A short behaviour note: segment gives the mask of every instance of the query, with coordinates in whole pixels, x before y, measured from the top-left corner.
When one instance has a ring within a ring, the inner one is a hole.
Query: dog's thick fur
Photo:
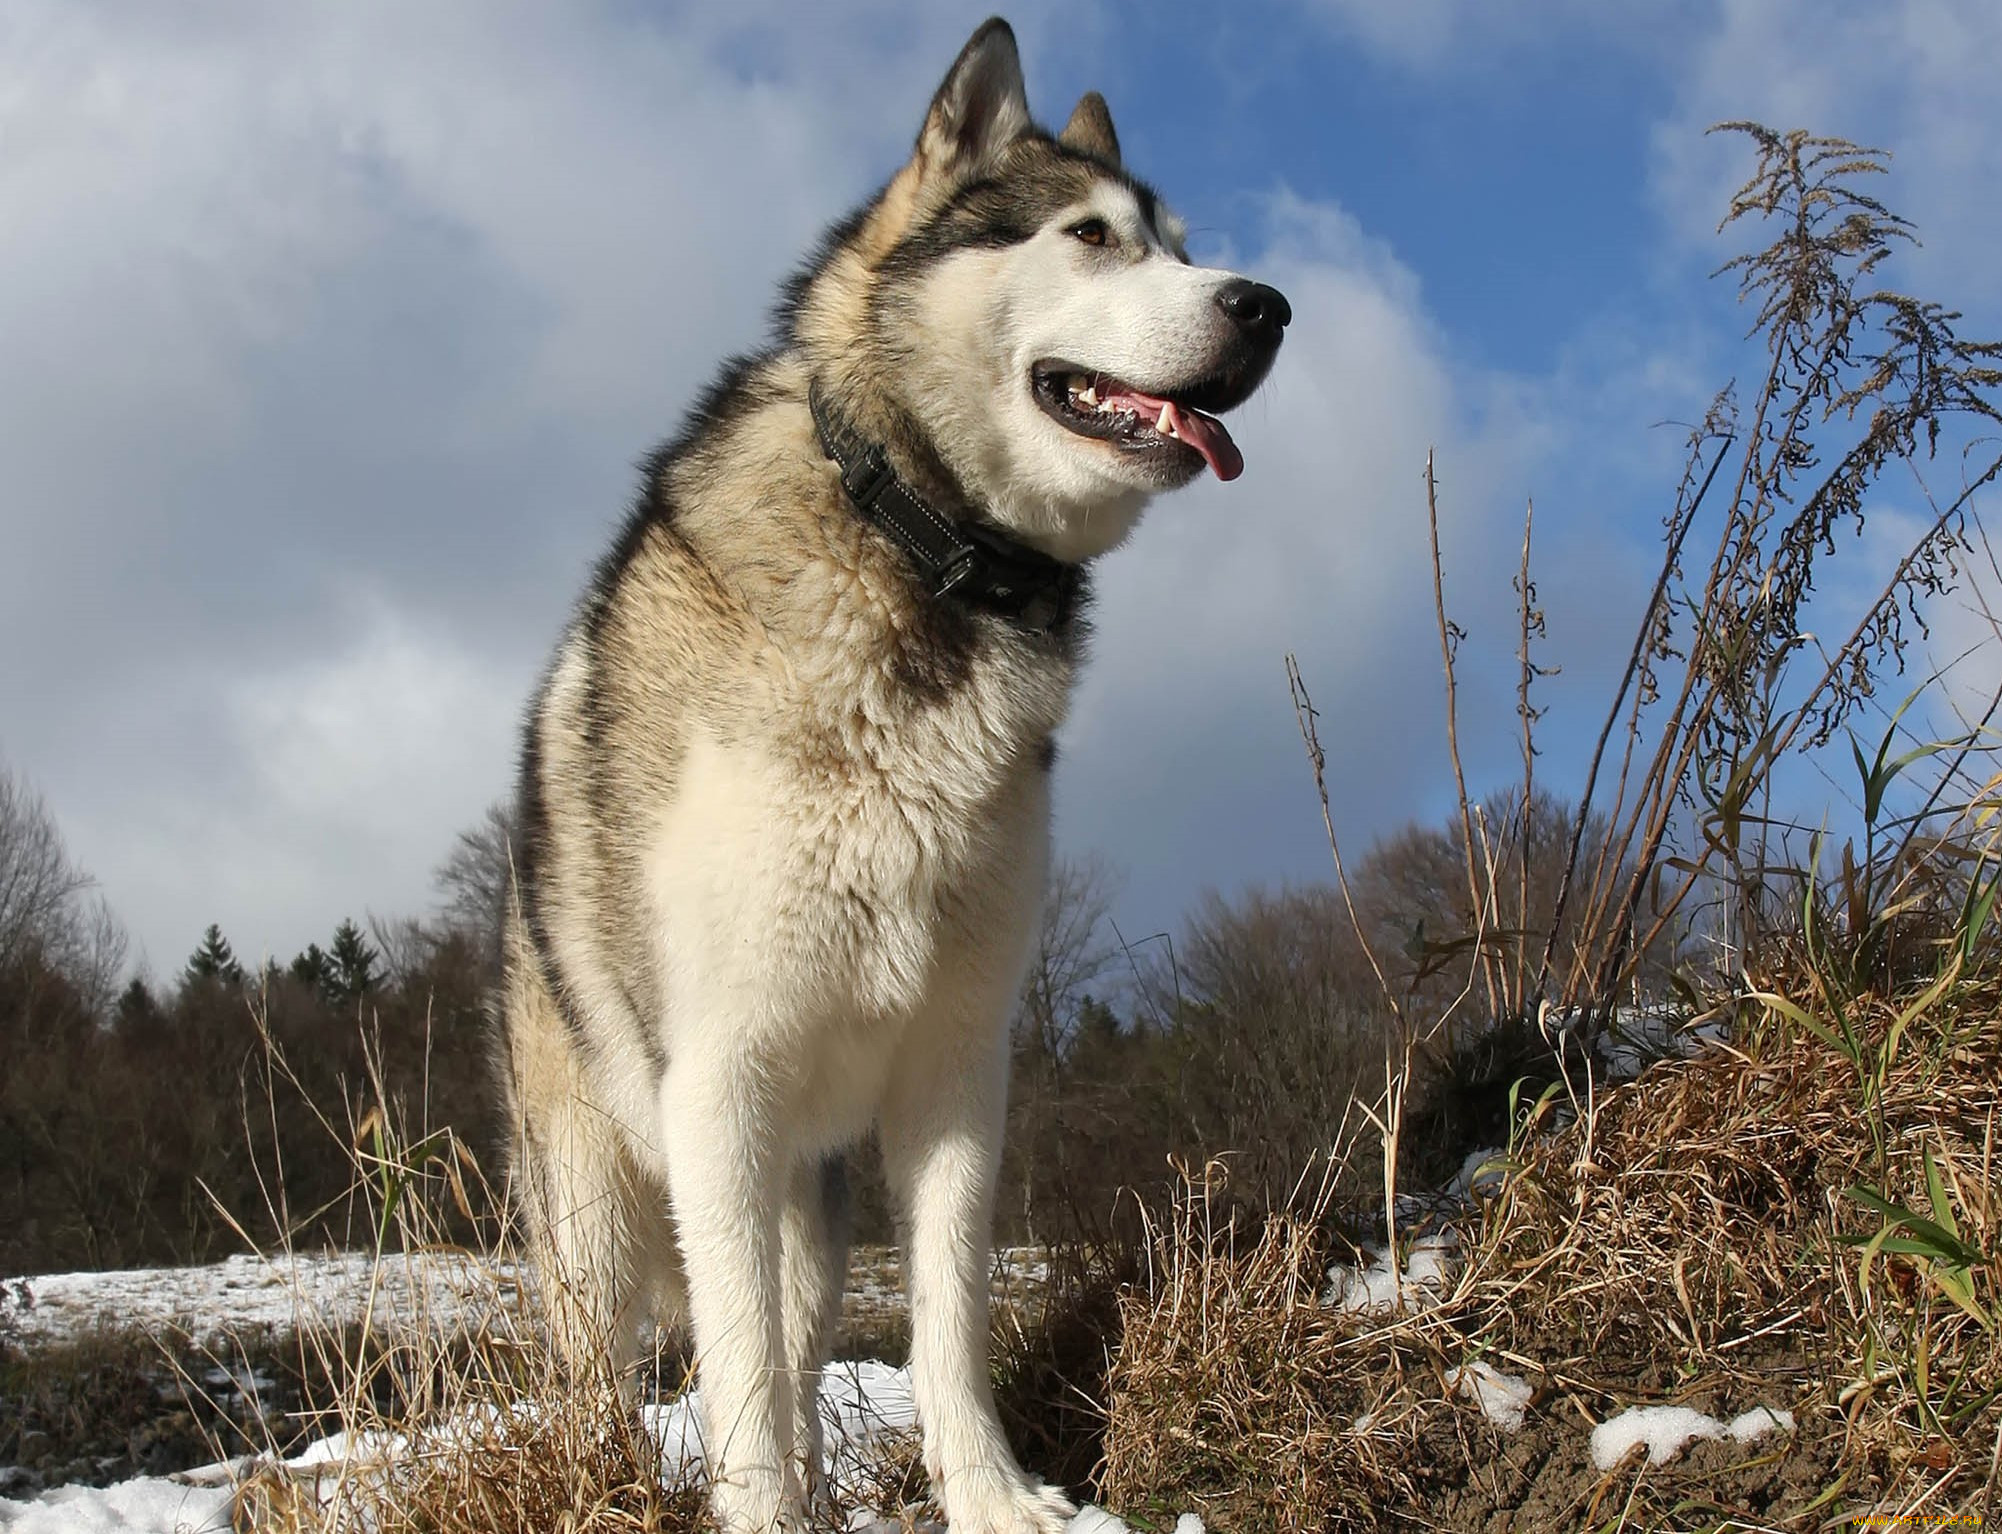
[[[991,1204],[1003,1121],[1008,1026],[1046,878],[1050,765],[1084,631],[1075,615],[1042,633],[925,587],[896,545],[849,504],[808,412],[809,383],[932,504],[1077,566],[1122,540],[1150,494],[1200,473],[1203,457],[1173,441],[1138,451],[1068,429],[1031,395],[1032,366],[1052,358],[1228,409],[1264,376],[1279,332],[1247,340],[1218,295],[1234,274],[1187,265],[1178,224],[1122,167],[1110,117],[1094,94],[1055,138],[1030,123],[1012,33],[997,20],[976,32],[934,100],[911,160],[873,201],[838,228],[790,292],[772,351],[729,365],[680,438],[649,461],[640,503],[561,642],[526,729],[500,1040],[519,1153],[518,1183],[556,1333],[576,1369],[631,1370],[645,1318],[693,1321],[719,1517],[731,1532],[804,1526],[820,1451],[814,1392],[845,1266],[841,1150],[875,1127],[907,1231],[914,1384],[932,1482],[957,1534],[1045,1534],[1064,1523],[1068,1502],[1020,1470],[996,1420],[985,1360]]]

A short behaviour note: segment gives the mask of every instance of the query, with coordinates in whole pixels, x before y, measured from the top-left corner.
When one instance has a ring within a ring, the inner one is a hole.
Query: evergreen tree
[[[295,957],[288,969],[293,978],[322,998],[330,998],[334,990],[334,972],[332,962],[324,951],[315,943],[309,943],[308,948]]]
[[[143,979],[135,977],[128,984],[117,1003],[117,1022],[120,1027],[143,1027],[159,1019],[160,1011],[154,997]]]
[[[202,941],[190,957],[184,970],[183,979],[184,985],[213,980],[233,985],[242,984],[244,972],[229,943],[221,932],[218,924],[211,923],[205,931]]]
[[[336,930],[327,958],[330,968],[333,993],[341,1000],[354,1001],[376,988],[380,978],[377,972],[378,954],[351,919],[345,919]]]
[[[1121,1036],[1120,1018],[1112,1008],[1087,993],[1081,1000],[1074,1032],[1073,1053],[1095,1051],[1103,1054],[1118,1044]]]

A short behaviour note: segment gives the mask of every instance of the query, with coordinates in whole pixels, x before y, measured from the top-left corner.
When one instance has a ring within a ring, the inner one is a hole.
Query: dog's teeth
[[[1164,403],[1155,425],[1157,433],[1170,436],[1174,435],[1172,428],[1172,408],[1169,404]]]
[[[1086,404],[1095,408],[1100,403],[1094,386],[1086,381],[1076,392],[1078,397]]]

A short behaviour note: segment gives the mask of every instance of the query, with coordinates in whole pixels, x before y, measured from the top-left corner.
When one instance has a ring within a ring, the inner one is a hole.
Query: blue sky
[[[247,951],[288,955],[350,913],[419,911],[452,833],[506,788],[517,711],[648,445],[665,434],[722,355],[758,341],[774,286],[817,232],[895,168],[940,74],[985,8],[889,0],[850,5],[541,5],[498,0],[176,7],[0,0],[0,467],[0,755],[39,786],[157,971],[172,972],[210,919]],[[2002,334],[2002,10],[1984,0],[1721,0],[1699,3],[1279,0],[1236,6],[1036,4],[1014,10],[1034,107],[1057,121],[1086,87],[1105,91],[1131,161],[1191,222],[1194,249],[1283,286],[1299,315],[1275,376],[1235,424],[1247,475],[1166,498],[1102,572],[1101,633],[1059,770],[1060,842],[1128,869],[1120,919],[1130,933],[1174,925],[1200,888],[1320,876],[1327,856],[1286,698],[1281,656],[1296,649],[1325,714],[1338,826],[1350,844],[1447,805],[1419,470],[1438,451],[1451,600],[1470,633],[1463,701],[1471,777],[1485,789],[1513,772],[1510,581],[1524,498],[1535,496],[1552,663],[1544,772],[1565,782],[1628,640],[1683,432],[1744,355],[1713,225],[1746,157],[1703,127],[1739,115],[1850,135],[1899,153],[1888,195],[1927,237],[1897,277],[1966,311],[1968,333]],[[1878,570],[1910,509],[1893,499],[1854,559]],[[1965,603],[1943,613],[1943,649],[1982,629]]]

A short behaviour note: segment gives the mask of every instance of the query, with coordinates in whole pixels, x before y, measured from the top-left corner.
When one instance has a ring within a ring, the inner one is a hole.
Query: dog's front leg
[[[1008,1446],[994,1406],[987,1361],[991,1217],[1005,1106],[1006,1036],[983,1022],[966,1027],[947,1026],[917,1042],[903,1064],[886,1104],[880,1135],[888,1177],[906,1212],[906,1280],[911,1311],[913,1388],[924,1437],[925,1460],[952,1534],[1055,1534],[1074,1511],[1061,1493],[1024,1474]]]
[[[767,1534],[804,1528],[805,1512],[797,1474],[788,1471],[787,1452],[794,1436],[790,1392],[782,1386],[781,1310],[779,1294],[779,1196],[783,1169],[775,1148],[777,1134],[756,1069],[723,1045],[712,1053],[688,1050],[678,1055],[662,1082],[661,1109],[668,1182],[687,1280],[716,1516],[727,1534]]]

